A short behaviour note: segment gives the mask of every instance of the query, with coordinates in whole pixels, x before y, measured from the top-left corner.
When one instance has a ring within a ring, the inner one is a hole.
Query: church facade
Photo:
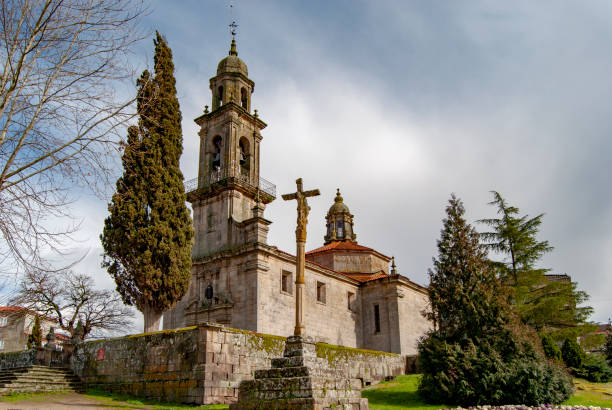
[[[193,263],[189,291],[174,308],[164,313],[164,328],[169,329],[211,322],[221,323],[229,327],[282,336],[292,335],[295,324],[295,298],[296,256],[269,244],[267,238],[269,222],[264,216],[265,205],[276,199],[275,186],[259,176],[261,132],[267,126],[250,107],[254,84],[248,77],[247,66],[238,56],[233,39],[229,55],[219,62],[216,76],[210,79],[212,109],[194,120],[200,127],[199,171],[197,180],[186,183],[188,201],[192,204],[195,238],[192,253]],[[326,218],[327,229],[323,245],[306,253],[304,311],[306,334],[325,343],[411,355],[416,354],[417,341],[430,327],[430,323],[421,315],[428,303],[426,289],[397,273],[391,257],[357,242],[353,217],[338,190]]]

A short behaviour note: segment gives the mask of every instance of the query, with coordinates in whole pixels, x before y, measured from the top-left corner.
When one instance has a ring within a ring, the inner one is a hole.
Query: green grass
[[[441,404],[428,404],[417,394],[417,388],[420,375],[402,375],[388,382],[384,382],[372,387],[366,389],[362,391],[362,396],[369,399],[371,410],[423,409],[431,409],[448,408],[457,407]],[[575,405],[605,407],[612,408],[612,383],[592,383],[579,379],[575,379],[576,393],[570,399],[563,403],[565,405]]]
[[[362,393],[363,397],[368,398],[370,403],[370,409],[375,410],[424,409],[450,408],[455,406],[440,404],[428,404],[417,394],[417,388],[420,375],[402,375],[388,382],[383,382],[375,386],[364,389]],[[229,405],[209,405],[197,406],[174,403],[162,403],[158,401],[136,398],[132,396],[117,394],[96,390],[88,390],[84,396],[99,401],[103,407],[134,409],[178,410],[193,409],[228,409]],[[576,392],[573,397],[563,403],[564,405],[583,406],[612,407],[612,383],[593,383],[580,379],[575,379]],[[11,402],[43,400],[50,395],[66,393],[58,392],[56,393],[44,393],[18,394],[0,397],[0,402]]]
[[[173,403],[164,403],[154,400],[139,398],[132,396],[107,392],[99,390],[89,389],[84,396],[88,397],[98,399],[114,405],[119,402],[125,403],[124,408],[143,408],[144,405],[146,409],[167,410],[201,409],[229,409],[229,406],[220,404],[214,405],[206,405],[196,406],[187,404]]]
[[[417,388],[420,375],[401,375],[388,382],[383,382],[375,386],[362,391],[362,396],[369,399],[370,407],[371,410],[391,410],[412,408],[413,409],[437,409],[451,407],[442,404],[432,405],[425,402],[417,393]]]
[[[574,379],[575,389],[575,395],[568,400],[563,404],[570,405],[579,405],[605,407],[612,407],[612,382],[606,383],[595,383],[580,379]]]

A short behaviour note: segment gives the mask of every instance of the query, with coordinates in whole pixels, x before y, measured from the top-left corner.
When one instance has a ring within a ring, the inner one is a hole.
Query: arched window
[[[216,136],[213,138],[212,161],[212,168],[213,172],[217,172],[220,170],[221,166],[221,157],[222,143],[222,139],[220,136]]]
[[[245,88],[242,88],[241,91],[241,104],[243,108],[248,110],[248,103],[247,92]]]
[[[241,139],[239,143],[239,150],[240,166],[243,166],[248,167],[249,150],[249,146],[248,142],[245,138],[241,138]]]
[[[342,220],[337,220],[337,225],[336,234],[337,238],[341,238],[344,237],[344,224]]]
[[[218,89],[218,96],[219,106],[223,105],[223,91],[224,91],[222,86],[219,86]]]

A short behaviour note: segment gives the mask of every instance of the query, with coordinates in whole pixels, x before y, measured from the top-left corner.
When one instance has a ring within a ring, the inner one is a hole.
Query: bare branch
[[[77,274],[68,270],[52,273],[40,270],[26,272],[19,283],[17,293],[9,302],[13,305],[18,305],[56,319],[60,328],[73,335],[79,321],[83,323],[85,336],[92,332],[109,331],[123,331],[131,326],[131,320],[134,316],[133,309],[123,304],[118,293],[112,290],[95,289],[92,277],[82,274]]]
[[[79,225],[72,223],[60,230],[48,230],[50,218],[70,218],[70,190],[77,184],[103,194],[118,159],[119,142],[125,129],[135,114],[134,99],[122,93],[126,80],[133,84],[134,73],[128,61],[131,46],[142,38],[136,25],[145,11],[141,1],[107,0],[7,0],[0,3],[0,157],[0,259],[4,262],[2,269],[15,271],[47,268],[40,256],[41,252],[58,251]]]

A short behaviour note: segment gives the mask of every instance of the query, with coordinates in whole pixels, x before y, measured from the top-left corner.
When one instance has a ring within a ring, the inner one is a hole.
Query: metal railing
[[[198,181],[198,177],[184,182],[185,192],[188,193],[195,191],[199,188],[207,187],[217,182],[230,178],[234,178],[244,184],[248,185],[253,188],[257,188],[252,181],[252,179],[249,175],[249,171],[245,168],[240,168],[240,172],[234,175],[232,175],[229,168],[221,168],[214,170],[206,177],[202,177],[202,181]],[[268,180],[260,177],[258,186],[261,191],[270,195],[276,198],[276,186]]]

